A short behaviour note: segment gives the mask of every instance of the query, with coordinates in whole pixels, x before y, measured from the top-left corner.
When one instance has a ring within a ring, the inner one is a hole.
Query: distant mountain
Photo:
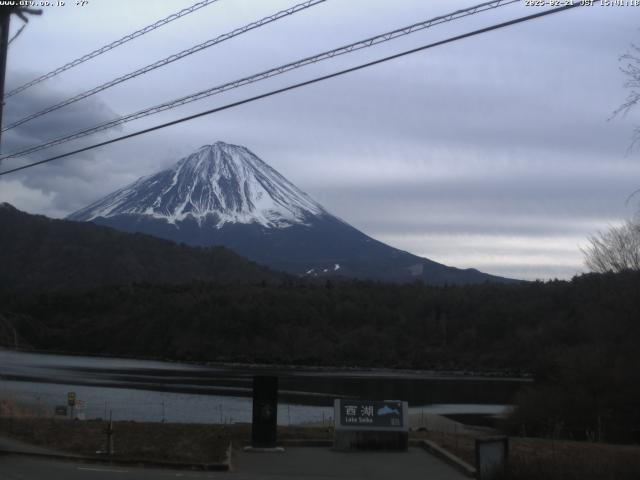
[[[89,221],[129,232],[142,232],[183,243],[202,246],[223,245],[248,258],[273,268],[299,275],[312,277],[336,275],[399,282],[421,280],[433,284],[460,284],[490,281],[503,282],[510,280],[483,273],[473,269],[456,269],[394,248],[371,238],[330,213],[245,147],[216,142],[202,147],[170,168],[139,180],[70,215],[68,220]]]
[[[195,248],[141,234],[130,234],[91,224],[50,219],[43,216],[26,214],[3,202],[0,206],[0,289],[17,290],[57,290],[87,288],[109,285],[126,285],[135,283],[176,284],[197,280],[225,283],[249,283],[270,282],[282,279],[283,275],[253,263],[222,247],[208,248]]]

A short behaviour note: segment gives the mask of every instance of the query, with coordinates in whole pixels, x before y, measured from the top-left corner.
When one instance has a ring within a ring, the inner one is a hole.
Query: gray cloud
[[[337,215],[375,237],[412,252],[460,267],[476,267],[494,273],[531,278],[568,277],[583,269],[580,247],[589,233],[620,221],[637,211],[637,202],[625,205],[626,197],[640,185],[640,163],[635,155],[625,156],[633,125],[640,122],[640,112],[606,121],[625,96],[618,58],[638,36],[637,23],[629,7],[580,9],[438,48],[357,73],[241,107],[0,180],[0,200],[12,201],[25,210],[62,216],[143,175],[159,170],[201,145],[219,140],[245,145]],[[447,2],[354,0],[329,3],[229,42],[43,118],[6,135],[5,151],[34,143],[188,93],[390,29],[473,4],[469,1]],[[239,0],[219,3],[132,43],[125,49],[101,57],[7,102],[5,123],[171,53],[290,5],[286,0],[259,2]],[[8,80],[19,84],[19,73],[35,67],[45,71],[193,2],[179,2],[120,2],[120,11],[110,2],[92,2],[91,9],[47,9],[12,46]],[[126,126],[128,132],[380,57],[533,11],[519,4],[488,12],[228,93]],[[42,58],[42,44],[49,45],[48,55]]]
[[[100,156],[93,152],[87,152],[76,156],[27,170],[0,179],[0,187],[6,199],[25,206],[29,210],[56,216],[66,215],[70,210],[83,204],[95,195],[95,189],[92,184],[103,181],[111,175],[108,171],[101,172],[97,178],[96,171],[87,165],[96,165]],[[11,153],[115,118],[117,114],[98,97],[94,97],[82,104],[75,104],[62,110],[56,115],[46,115],[3,133],[3,152]],[[6,125],[65,98],[69,93],[45,85],[30,89],[7,100],[4,115]],[[1,164],[2,170],[24,165],[68,151],[73,148],[103,139],[105,135],[97,135],[86,139],[51,148],[22,157],[6,159]],[[11,76],[8,88],[34,77],[19,72]],[[104,168],[105,158],[101,159]]]
[[[4,151],[9,152],[54,139],[61,136],[81,130],[89,126],[97,124],[113,119],[119,116],[107,104],[98,97],[92,97],[81,103],[75,103],[52,114],[45,115],[7,131],[3,135]],[[12,123],[52,105],[56,104],[74,93],[44,84],[27,90],[7,99],[3,114],[3,123],[7,125]],[[33,73],[18,72],[11,75],[7,89],[9,90],[27,80],[32,78]]]

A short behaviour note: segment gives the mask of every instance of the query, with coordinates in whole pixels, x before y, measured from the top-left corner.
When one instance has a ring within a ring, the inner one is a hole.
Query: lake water
[[[68,392],[73,391],[85,406],[76,412],[87,418],[108,418],[111,414],[115,420],[156,421],[202,423],[251,422],[251,382],[254,374],[273,374],[279,377],[279,401],[278,422],[283,425],[322,422],[329,423],[333,415],[333,398],[399,399],[408,401],[412,412],[455,414],[459,413],[504,414],[518,389],[529,382],[525,379],[494,378],[442,374],[414,371],[326,369],[246,366],[202,366],[179,363],[112,358],[40,354],[0,350],[0,399],[12,399],[50,414],[57,405],[65,405]]]

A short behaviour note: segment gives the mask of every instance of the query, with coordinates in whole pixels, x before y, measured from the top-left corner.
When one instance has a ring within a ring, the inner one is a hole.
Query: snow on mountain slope
[[[69,216],[69,220],[88,221],[127,232],[139,232],[194,246],[224,246],[245,257],[269,267],[298,275],[316,277],[334,275],[388,281],[414,281],[419,279],[432,284],[472,283],[504,280],[472,269],[460,270],[397,249],[376,240],[329,213],[320,205],[244,147],[218,142],[203,147],[166,170],[138,180]]]
[[[269,228],[282,228],[297,224],[304,225],[309,216],[321,216],[327,214],[322,207],[245,147],[227,144],[219,141],[211,145],[205,145],[194,153],[182,159],[171,168],[141,179],[76,212],[67,218],[73,220],[90,221],[100,217],[106,218],[129,214],[142,215],[164,220],[175,225],[189,217],[200,223],[206,218],[213,218],[218,229],[227,223],[256,224]]]

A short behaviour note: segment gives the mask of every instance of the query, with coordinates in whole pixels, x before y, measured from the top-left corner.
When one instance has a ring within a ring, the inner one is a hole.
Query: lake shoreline
[[[515,393],[531,382],[523,379],[488,378],[465,376],[439,375],[423,371],[356,370],[277,368],[257,369],[252,366],[214,367],[131,359],[54,355],[0,350],[0,379],[5,397],[38,405],[49,410],[67,403],[67,392],[74,392],[86,407],[85,418],[104,418],[111,409],[118,420],[157,421],[162,419],[175,422],[208,423],[239,421],[250,421],[253,376],[260,374],[276,375],[279,379],[279,399],[282,411],[278,414],[285,425],[321,421],[333,415],[334,398],[400,399],[408,402],[410,407],[428,411],[444,408],[450,413],[480,413],[493,406],[499,409],[512,404]]]
[[[28,348],[12,348],[5,346],[0,346],[0,352],[4,351],[30,354],[51,355],[61,357],[82,357],[154,362],[159,362],[167,364],[216,369],[234,370],[239,372],[254,371],[258,374],[285,374],[289,373],[298,374],[303,373],[328,375],[335,374],[341,376],[360,376],[368,374],[383,378],[387,376],[397,378],[399,374],[409,377],[417,377],[447,379],[473,379],[533,382],[533,374],[526,372],[519,372],[508,370],[481,370],[477,371],[465,369],[458,370],[444,369],[412,369],[387,367],[337,366],[275,364],[231,362],[201,362],[158,357],[132,356],[124,356],[112,354],[102,354],[62,351],[45,350]]]

